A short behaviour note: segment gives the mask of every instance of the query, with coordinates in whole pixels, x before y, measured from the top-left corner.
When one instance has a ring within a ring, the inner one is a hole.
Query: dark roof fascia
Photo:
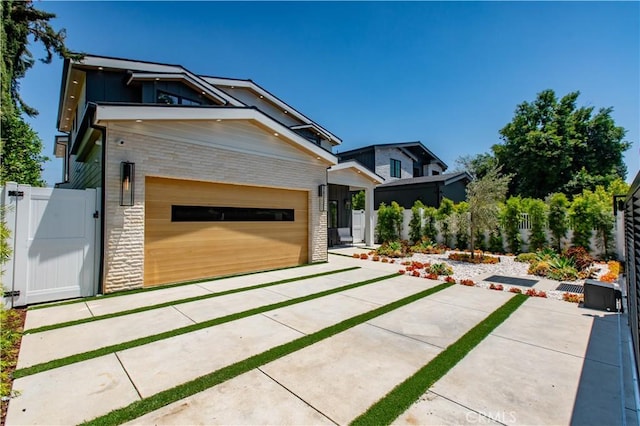
[[[472,181],[473,179],[471,175],[468,172],[464,171],[462,172],[461,172],[449,174],[449,178],[444,181],[444,184],[447,185],[458,181],[462,179],[467,178],[468,181]],[[446,173],[445,176],[447,175]]]
[[[394,148],[392,147],[402,148],[410,146],[419,146],[423,149],[432,157],[438,162],[443,165],[445,169],[449,166],[431,151],[420,141],[414,141],[412,142],[403,142],[374,144],[359,148],[343,152],[338,155],[355,153],[369,149],[374,148]]]
[[[223,80],[234,81],[238,81],[251,82],[255,84],[257,84],[250,79],[235,78],[225,77],[206,75],[198,75],[202,78],[210,78]]]
[[[157,62],[141,60],[126,58],[110,56],[99,55],[93,54],[84,54],[84,57],[92,57],[97,58],[117,60],[130,62],[135,63],[141,63],[155,65],[160,65],[164,66],[177,67],[186,70],[186,69],[183,65],[175,64],[170,64],[161,62]],[[77,64],[82,65],[81,59]]]
[[[369,145],[367,146],[350,150],[337,153],[336,156],[341,157],[339,156],[346,155],[350,155],[362,153],[368,151],[373,150],[376,145]]]
[[[380,185],[382,187],[386,187],[401,186],[410,185],[438,183],[444,183],[444,185],[447,185],[457,181],[465,177],[471,180],[471,176],[466,172],[458,172],[460,173],[448,174],[444,174],[432,176],[427,176],[403,179],[401,179]]]
[[[168,104],[146,103],[117,102],[116,102],[104,102],[102,101],[93,103],[98,106],[109,106],[142,107],[172,108],[183,108],[187,109],[194,108],[219,109],[252,109],[260,111],[256,107],[252,106],[242,106],[220,105],[194,105]]]

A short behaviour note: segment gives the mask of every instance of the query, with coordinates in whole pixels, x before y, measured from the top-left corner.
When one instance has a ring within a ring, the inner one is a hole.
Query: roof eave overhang
[[[253,91],[260,96],[268,100],[280,108],[306,124],[313,124],[318,129],[329,136],[331,141],[336,145],[342,144],[342,140],[330,132],[284,102],[251,80],[240,80],[212,77],[200,77],[204,80],[215,86],[232,86],[245,88]]]
[[[124,105],[98,105],[94,117],[94,124],[102,125],[110,121],[175,121],[190,120],[194,121],[229,120],[239,120],[252,121],[270,130],[274,135],[285,139],[302,150],[312,155],[317,159],[325,161],[330,166],[338,163],[337,157],[299,135],[284,125],[272,119],[253,108],[213,107],[179,107]]]
[[[343,170],[347,170],[351,169],[355,173],[363,175],[369,179],[375,184],[378,185],[384,183],[385,179],[377,174],[372,172],[361,164],[355,161],[347,161],[331,166],[328,170],[329,173],[338,171]]]
[[[129,84],[134,81],[163,81],[161,80],[181,81],[195,89],[202,92],[203,95],[207,95],[222,104],[227,104],[235,106],[244,106],[244,104],[228,95],[199,77],[185,71],[178,73],[161,73],[139,72],[132,72],[127,82]]]

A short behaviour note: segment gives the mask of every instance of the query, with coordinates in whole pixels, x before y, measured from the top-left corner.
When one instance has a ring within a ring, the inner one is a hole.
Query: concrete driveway
[[[405,276],[384,277],[398,270],[398,266],[331,255],[329,263],[237,277],[28,311],[26,329],[126,311],[150,305],[165,304],[160,308],[24,335],[18,366],[19,370],[110,346],[120,349],[16,379],[13,388],[20,394],[10,402],[6,424],[77,424],[149,397],[324,328],[436,286],[439,282]],[[624,424],[637,424],[637,409],[629,358],[626,318],[612,314],[582,309],[571,303],[537,298],[529,299],[395,421],[400,424]],[[367,321],[137,418],[134,424],[347,424],[512,297],[511,293],[454,285]],[[216,318],[283,302],[284,306],[139,345],[127,346],[129,342],[208,322]],[[276,281],[339,270],[353,266],[361,268],[279,284],[267,285]],[[212,298],[211,293],[257,285],[266,286]],[[297,302],[297,298],[327,291],[331,294]],[[343,290],[344,286],[377,278],[382,280]],[[188,297],[203,298],[186,303],[176,302]]]

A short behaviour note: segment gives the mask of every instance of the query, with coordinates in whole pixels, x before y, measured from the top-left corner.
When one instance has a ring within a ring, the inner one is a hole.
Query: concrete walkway
[[[512,294],[456,285],[376,318],[135,420],[133,424],[301,424],[348,423],[510,298]],[[635,424],[637,410],[630,380],[621,383],[628,388],[622,392],[620,377],[631,377],[627,352],[620,362],[617,315],[581,309],[574,304],[532,297],[399,418],[396,423],[421,424],[490,424],[493,420],[506,424],[621,424],[623,411],[629,424]],[[9,404],[7,424],[75,424],[108,412],[348,318],[434,286],[439,282],[400,275],[383,281],[170,338],[15,380],[13,389],[22,393]],[[395,272],[400,266],[331,255],[327,264],[270,272],[32,311],[27,315],[27,328],[144,306],[227,289],[242,287],[352,266],[362,269],[268,287],[25,336],[18,363],[22,367],[173,328]],[[622,348],[628,346],[622,333]]]

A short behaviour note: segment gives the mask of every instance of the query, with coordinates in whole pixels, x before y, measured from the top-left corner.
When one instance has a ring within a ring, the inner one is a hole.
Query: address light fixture
[[[134,194],[135,172],[135,163],[129,162],[121,162],[120,167],[121,188],[120,189],[120,206],[134,206]]]

